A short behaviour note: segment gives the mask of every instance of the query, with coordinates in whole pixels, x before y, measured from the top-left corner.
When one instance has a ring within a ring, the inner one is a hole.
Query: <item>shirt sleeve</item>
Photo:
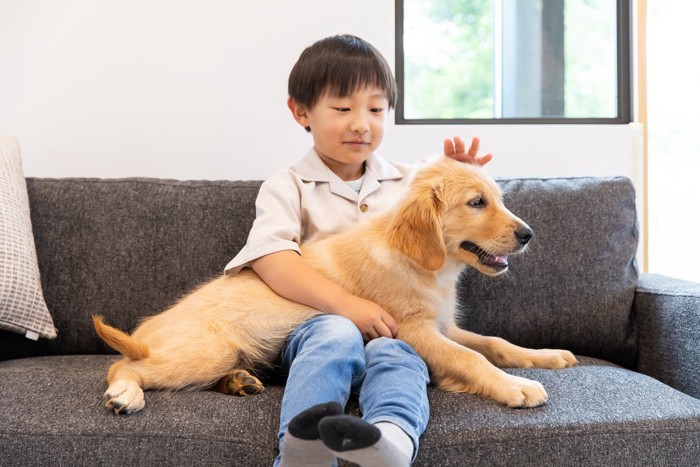
[[[235,275],[244,267],[249,266],[251,262],[263,256],[280,251],[291,250],[300,254],[301,226],[300,192],[294,175],[289,169],[277,173],[262,184],[256,200],[256,217],[250,231],[246,245],[241,250],[226,266],[225,273],[229,275]]]

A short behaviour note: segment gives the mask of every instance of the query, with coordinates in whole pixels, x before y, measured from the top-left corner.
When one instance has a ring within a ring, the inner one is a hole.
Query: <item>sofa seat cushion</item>
[[[113,355],[35,357],[0,362],[0,404],[3,408],[4,420],[0,427],[0,464],[21,466],[32,465],[145,465],[271,465],[276,452],[276,435],[282,391],[281,387],[271,387],[261,395],[249,398],[240,398],[212,392],[178,392],[150,391],[146,393],[146,409],[133,415],[117,416],[104,407],[102,396],[107,387],[106,376],[109,366],[118,359]]]
[[[277,450],[276,434],[283,387],[271,385],[259,396],[241,398],[210,392],[146,392],[146,409],[130,416],[116,416],[104,408],[102,400],[107,369],[117,359],[113,355],[37,357],[0,362],[0,404],[4,411],[4,421],[0,428],[0,457],[5,465],[271,465]],[[700,402],[648,377],[600,360],[583,358],[579,367],[558,371],[536,370],[507,370],[543,382],[551,398],[545,406],[534,409],[513,410],[476,396],[448,393],[430,387],[431,421],[423,437],[416,465],[642,465],[651,457],[666,465],[689,465],[700,457]]]
[[[553,371],[528,369],[506,370],[510,373],[540,381],[548,391],[549,401],[545,406],[532,409],[510,409],[480,398],[434,391],[431,398],[431,421],[422,439],[422,447],[416,463],[426,465],[513,465],[524,466],[627,465],[696,465],[700,454],[700,401],[649,377],[597,359],[579,357],[581,364],[573,368]]]

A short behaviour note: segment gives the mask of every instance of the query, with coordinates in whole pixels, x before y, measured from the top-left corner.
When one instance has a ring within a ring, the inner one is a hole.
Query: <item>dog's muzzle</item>
[[[464,241],[459,245],[462,249],[476,255],[480,263],[495,269],[505,270],[509,266],[508,259],[508,253],[516,253],[522,250],[530,241],[534,234],[532,229],[525,225],[514,231],[514,234],[520,247],[515,251],[504,254],[495,254],[487,252],[474,243],[468,241]]]
[[[507,255],[496,255],[487,252],[472,242],[465,241],[459,246],[463,249],[476,255],[480,263],[495,269],[506,269],[509,265]]]

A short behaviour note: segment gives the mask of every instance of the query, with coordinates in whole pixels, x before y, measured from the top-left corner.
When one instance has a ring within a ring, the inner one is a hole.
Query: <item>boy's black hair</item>
[[[315,105],[320,97],[327,91],[333,96],[344,97],[369,86],[375,86],[385,92],[389,103],[389,108],[394,108],[397,100],[397,87],[389,66],[379,51],[369,43],[355,36],[349,35],[336,35],[318,41],[305,49],[292,69],[288,82],[288,95],[298,103],[310,109]]]

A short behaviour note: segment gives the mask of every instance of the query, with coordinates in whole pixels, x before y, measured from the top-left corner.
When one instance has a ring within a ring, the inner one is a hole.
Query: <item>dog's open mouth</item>
[[[463,249],[476,255],[480,263],[496,269],[506,269],[509,265],[507,255],[495,255],[488,253],[472,242],[465,241],[459,246]]]

